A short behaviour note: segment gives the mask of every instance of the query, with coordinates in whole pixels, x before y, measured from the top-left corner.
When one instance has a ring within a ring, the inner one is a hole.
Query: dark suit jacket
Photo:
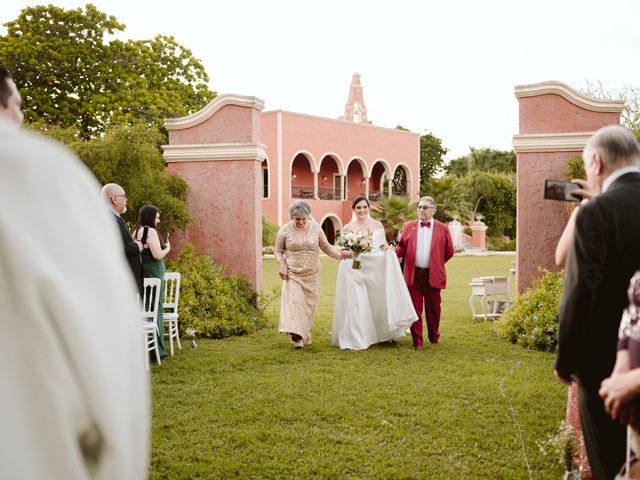
[[[454,250],[451,236],[448,227],[437,220],[433,219],[433,231],[429,261],[430,265],[429,274],[429,283],[432,288],[442,289],[446,288],[446,275],[445,264],[454,254]],[[396,247],[396,253],[398,257],[404,259],[404,265],[403,274],[407,285],[410,286],[414,283],[414,277],[417,243],[417,230],[419,220],[413,220],[404,224],[401,236]]]
[[[122,218],[114,214],[115,219],[119,229],[124,247],[124,252],[135,280],[137,286],[140,293],[142,294],[143,286],[143,271],[142,260],[138,246],[134,241],[126,227],[126,226]]]
[[[576,219],[576,227],[572,244],[567,257],[564,285],[560,305],[560,321],[555,369],[566,378],[576,374],[587,388],[598,388],[602,380],[609,376],[615,363],[618,329],[622,313],[628,302],[627,291],[630,279],[634,272],[640,268],[640,173],[628,173],[615,180],[606,191],[581,207]]]

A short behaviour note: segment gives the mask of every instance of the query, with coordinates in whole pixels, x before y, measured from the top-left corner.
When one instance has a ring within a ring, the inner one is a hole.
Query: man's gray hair
[[[309,204],[305,201],[299,200],[291,204],[289,208],[289,213],[291,217],[296,216],[302,217],[306,217],[310,216],[311,212],[311,208]]]
[[[600,154],[606,166],[617,168],[627,165],[640,165],[640,147],[634,134],[626,128],[620,125],[609,125],[598,130],[591,138],[588,142],[585,148],[585,152],[596,153]]]
[[[434,207],[438,206],[437,205],[435,201],[432,197],[428,196],[424,196],[420,198],[418,203],[425,202],[429,204],[430,206]]]

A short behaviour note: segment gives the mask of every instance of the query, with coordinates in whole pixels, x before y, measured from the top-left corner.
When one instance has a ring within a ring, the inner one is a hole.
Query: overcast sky
[[[468,153],[468,146],[510,149],[518,126],[514,86],[556,79],[577,88],[599,81],[608,89],[640,85],[640,0],[538,0],[534,2],[485,0],[321,0],[229,0],[225,1],[165,0],[95,0],[91,3],[128,26],[121,38],[144,39],[160,34],[172,35],[202,61],[210,77],[210,87],[217,92],[258,96],[265,101],[265,110],[281,109],[334,118],[343,114],[352,73],[360,72],[369,119],[378,126],[393,127],[399,124],[417,133],[429,131],[441,138],[450,158]],[[52,3],[63,8],[75,8],[88,2],[69,0],[22,1],[4,0],[0,15],[0,23],[14,19],[24,6]]]

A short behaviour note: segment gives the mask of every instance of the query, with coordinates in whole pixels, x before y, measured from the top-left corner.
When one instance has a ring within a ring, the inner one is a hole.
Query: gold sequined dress
[[[299,234],[293,222],[286,223],[278,230],[275,249],[276,258],[284,258],[288,271],[288,280],[284,280],[282,285],[279,332],[294,333],[302,337],[304,344],[311,344],[311,331],[319,300],[321,287],[319,254],[321,249],[330,256],[335,257],[339,256],[339,252],[329,243],[319,224],[309,220],[309,228],[305,236]]]

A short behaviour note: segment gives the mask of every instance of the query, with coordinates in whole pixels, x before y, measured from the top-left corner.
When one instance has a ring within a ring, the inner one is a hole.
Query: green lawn
[[[280,479],[307,478],[344,479],[560,479],[563,472],[555,456],[542,456],[538,444],[555,431],[565,412],[566,389],[553,379],[551,354],[524,350],[494,337],[489,324],[471,319],[468,303],[470,277],[482,275],[507,275],[512,256],[456,257],[448,263],[449,288],[444,291],[440,344],[415,353],[409,335],[399,344],[374,346],[363,352],[341,351],[329,345],[337,262],[323,257],[323,293],[310,347],[295,351],[284,334],[277,334],[277,301],[267,309],[271,327],[247,337],[216,341],[199,339],[197,349],[190,350],[185,340],[182,352],[153,369],[153,439],[150,478]],[[265,292],[279,285],[275,260],[263,261]]]

